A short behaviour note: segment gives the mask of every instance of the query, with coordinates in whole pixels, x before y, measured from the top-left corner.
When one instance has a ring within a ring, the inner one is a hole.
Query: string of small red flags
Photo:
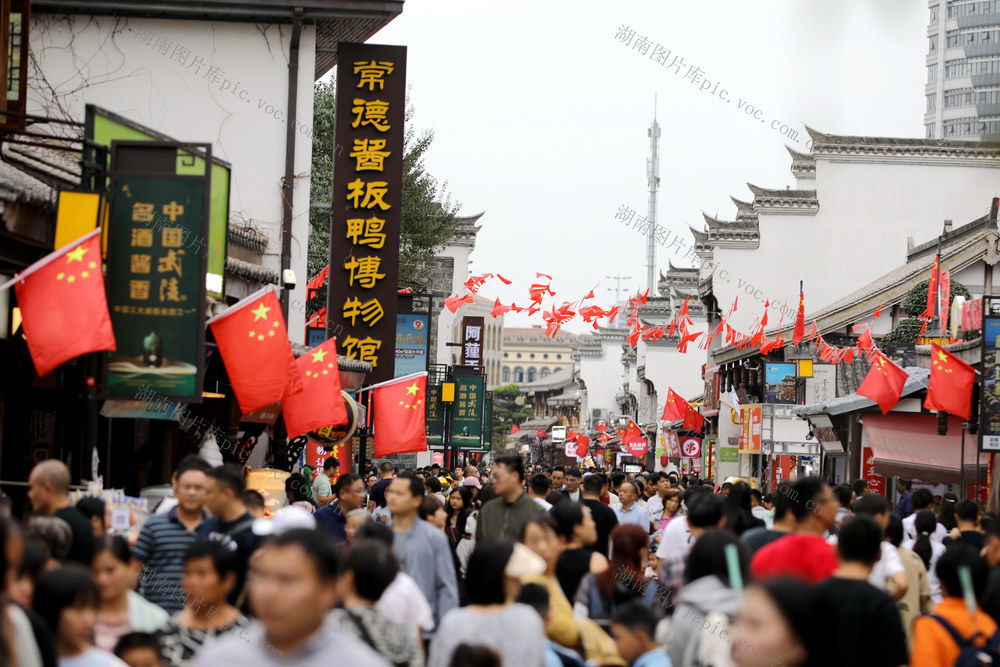
[[[597,330],[601,321],[614,321],[623,310],[628,315],[627,325],[630,330],[626,340],[634,348],[640,340],[654,342],[664,337],[680,336],[677,351],[685,353],[693,342],[701,350],[707,350],[717,336],[723,336],[726,344],[741,350],[756,348],[765,356],[789,343],[782,335],[783,316],[779,321],[775,338],[765,336],[771,302],[765,302],[763,313],[755,320],[747,334],[731,326],[730,321],[738,306],[738,296],[733,302],[726,315],[721,317],[718,325],[711,332],[692,330],[693,322],[688,313],[689,295],[678,312],[667,324],[643,326],[639,319],[639,307],[647,302],[649,289],[630,298],[624,305],[606,308],[593,304],[581,305],[595,296],[593,290],[576,301],[565,301],[556,306],[550,275],[538,272],[535,281],[528,288],[529,305],[521,308],[514,303],[507,305],[496,297],[491,315],[495,318],[510,312],[532,315],[540,312],[548,337],[554,337],[562,326],[578,317]],[[791,341],[798,346],[804,339],[814,346],[821,361],[833,364],[854,362],[855,354],[864,354],[869,363],[875,362],[880,352],[871,335],[871,324],[855,325],[855,332],[864,329],[854,346],[839,348],[828,344],[819,332],[815,320],[806,328],[804,290],[800,288],[800,299]],[[474,296],[484,284],[495,277],[508,286],[513,282],[498,274],[486,273],[470,277],[465,284],[467,294],[449,296],[444,303],[453,314],[465,304],[474,302]],[[936,259],[933,281],[943,280],[938,271]],[[873,314],[873,319],[881,316],[881,304]]]

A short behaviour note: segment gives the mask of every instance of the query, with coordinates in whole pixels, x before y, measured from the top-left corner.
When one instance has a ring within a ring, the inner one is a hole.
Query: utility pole
[[[623,280],[630,280],[631,276],[622,276],[620,270],[619,270],[616,276],[605,276],[609,280],[615,280],[616,284],[615,288],[606,288],[610,291],[615,291],[615,304],[621,303],[620,291],[621,293],[621,284]]]
[[[649,232],[647,239],[646,268],[647,272],[647,287],[649,295],[654,295],[656,291],[655,276],[655,260],[656,256],[655,243],[655,233],[657,226],[657,198],[660,180],[659,175],[659,159],[658,148],[660,133],[660,128],[656,119],[656,98],[654,93],[654,118],[648,130],[648,136],[650,140],[650,156],[647,160],[647,177],[649,189],[648,214]]]

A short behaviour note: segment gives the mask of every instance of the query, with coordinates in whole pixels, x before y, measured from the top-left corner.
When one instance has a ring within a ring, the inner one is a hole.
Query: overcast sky
[[[922,138],[928,13],[926,3],[891,0],[716,0],[712,3],[667,1],[519,0],[491,3],[462,0],[408,0],[401,15],[369,41],[408,46],[408,80],[416,130],[433,128],[436,139],[426,158],[430,173],[445,182],[465,215],[485,211],[473,258],[472,272],[499,272],[516,282],[508,288],[491,282],[480,293],[524,305],[535,270],[552,275],[557,298],[574,301],[596,285],[599,303],[613,301],[614,274],[632,277],[623,283],[633,291],[645,288],[645,239],[613,218],[623,204],[645,215],[648,195],[646,171],[654,96],[661,128],[659,222],[691,244],[689,225],[703,229],[702,210],[730,221],[736,216],[730,195],[751,201],[745,182],[776,189],[794,185],[786,143],[807,153],[805,123],[825,133]],[[622,25],[653,42],[646,54],[615,39]],[[679,74],[651,59],[657,43],[685,61]],[[777,119],[798,132],[798,146],[770,126]],[[667,251],[658,247],[657,270],[667,269]],[[527,326],[526,316],[507,317],[506,326]],[[691,65],[701,69],[697,84],[685,78]],[[569,330],[584,331],[579,321]]]

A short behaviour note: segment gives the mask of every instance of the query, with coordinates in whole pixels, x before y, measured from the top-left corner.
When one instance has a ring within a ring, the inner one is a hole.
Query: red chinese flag
[[[209,321],[210,325],[243,415],[272,403],[281,401],[303,390],[300,374],[289,340],[280,305],[272,289],[267,287],[247,297]]]
[[[576,458],[583,459],[588,455],[590,442],[588,438],[582,435],[579,435],[576,441],[577,442],[576,451]]]
[[[107,304],[101,264],[100,228],[34,263],[4,287],[13,283],[23,320],[23,329],[29,351],[39,376],[44,376],[65,362],[87,353],[117,350]]]
[[[804,292],[800,289],[800,302],[798,307],[798,311],[794,327],[792,340],[794,345],[799,346],[805,335],[805,321],[804,298]]]
[[[304,391],[287,397],[282,402],[282,413],[289,439],[293,439],[303,434],[329,426],[345,425],[349,421],[342,393],[337,362],[336,340],[332,338],[314,348],[297,360],[297,364]]]
[[[514,434],[519,432],[520,431],[519,427],[515,424],[512,424],[511,429],[511,434]]]
[[[625,430],[621,441],[631,455],[637,457],[641,457],[645,455],[648,450],[648,444],[640,428],[635,422],[630,420]]]
[[[855,393],[877,402],[883,414],[887,414],[899,400],[906,380],[908,376],[907,372],[887,358],[882,352],[877,352],[869,372]]]
[[[932,343],[931,361],[932,365],[927,395],[924,402],[924,409],[942,411],[965,419],[969,418],[971,410],[971,398],[976,371],[968,364],[935,343]]]
[[[422,452],[427,450],[425,420],[426,372],[419,372],[377,385],[373,388],[374,410],[374,444],[373,457],[377,458],[400,453]]]
[[[688,404],[685,400],[672,389],[668,387],[668,393],[661,420],[668,421],[676,421],[684,418]]]
[[[939,255],[935,255],[935,258],[932,267],[928,291],[925,314],[928,317],[933,317],[935,305],[935,300],[937,293],[937,288],[939,272]]]
[[[545,439],[547,434],[546,431],[540,429],[536,429],[536,436],[541,439]]]
[[[683,428],[700,433],[702,431],[705,419],[696,409],[688,405],[685,414],[683,424]]]

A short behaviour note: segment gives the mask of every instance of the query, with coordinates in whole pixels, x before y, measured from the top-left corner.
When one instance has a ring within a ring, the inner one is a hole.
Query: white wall
[[[151,19],[115,19],[97,16],[68,17],[34,14],[30,54],[37,64],[29,67],[28,112],[84,120],[84,104],[93,103],[179,140],[212,143],[214,155],[232,164],[230,221],[248,223],[270,238],[263,264],[280,271],[282,198],[281,185],[284,168],[290,26]],[[309,25],[301,31],[294,171],[292,265],[299,282],[289,301],[305,302],[306,265],[315,53],[315,32]],[[289,309],[289,338],[300,343],[304,340],[304,310]],[[186,54],[173,50],[179,45],[189,50],[186,66],[179,62]],[[148,45],[136,38],[144,33],[153,33]]]
[[[738,294],[740,306],[730,322],[744,333],[762,312],[766,298],[772,301],[768,324],[777,324],[780,307],[786,306],[785,324],[791,327],[798,302],[799,279],[805,282],[806,312],[814,312],[906,263],[908,235],[919,245],[935,238],[941,233],[944,219],[951,219],[957,228],[985,214],[996,191],[998,169],[989,167],[942,166],[910,163],[880,164],[834,162],[818,156],[816,184],[820,208],[816,215],[787,215],[759,214],[760,246],[757,250],[715,248],[716,267],[713,288],[722,312],[726,312]]]
[[[600,409],[618,413],[618,406],[615,396],[620,391],[623,384],[623,368],[620,360],[621,354],[621,341],[616,340],[612,341],[602,340],[603,357],[581,357],[579,361],[580,377],[586,385],[588,415],[584,415],[589,419],[591,410]]]

